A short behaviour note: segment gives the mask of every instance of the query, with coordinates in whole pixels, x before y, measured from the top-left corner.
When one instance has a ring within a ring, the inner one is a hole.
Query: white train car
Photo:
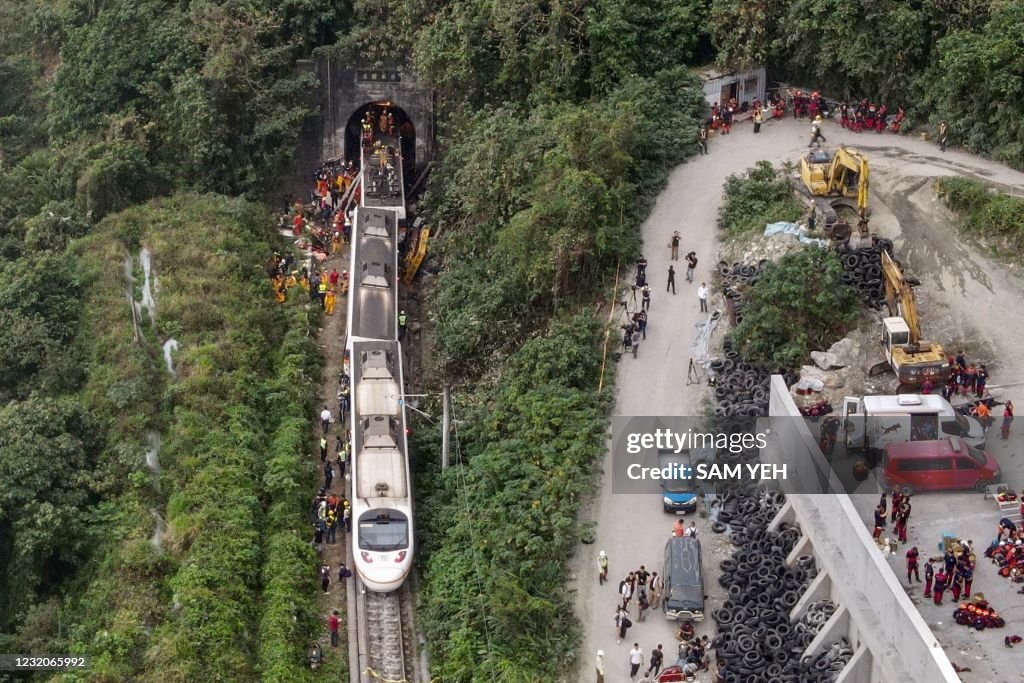
[[[360,206],[367,208],[380,208],[394,211],[398,220],[405,222],[406,216],[406,208],[403,168],[401,152],[401,139],[399,135],[389,136],[377,134],[374,139],[381,144],[376,150],[362,147],[360,152],[361,194]]]
[[[356,571],[367,589],[378,592],[390,592],[399,588],[409,573],[413,556],[413,520],[409,461],[407,448],[405,414],[402,399],[402,382],[401,349],[397,341],[354,341],[350,357],[353,387],[353,403],[351,412],[353,449],[352,474],[353,497],[352,504],[353,531],[351,539]]]
[[[348,348],[351,352],[352,342],[364,340],[397,341],[398,325],[398,227],[396,213],[389,210],[357,207],[351,238],[348,308]]]

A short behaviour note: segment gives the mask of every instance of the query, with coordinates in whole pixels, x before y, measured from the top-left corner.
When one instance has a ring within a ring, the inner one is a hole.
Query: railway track
[[[361,670],[360,681],[366,683],[418,683],[416,672],[416,651],[412,623],[412,609],[407,587],[403,587],[391,593],[377,593],[367,590],[360,595],[361,611],[360,620]],[[361,646],[365,641],[365,649]]]

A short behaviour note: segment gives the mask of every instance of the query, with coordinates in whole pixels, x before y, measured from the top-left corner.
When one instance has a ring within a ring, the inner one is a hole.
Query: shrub
[[[762,160],[742,174],[731,174],[726,181],[724,191],[725,200],[719,210],[718,226],[731,236],[764,229],[768,223],[783,221],[796,221],[803,212],[803,207],[795,197],[787,179],[767,161]]]
[[[1000,255],[1018,259],[1024,255],[1024,199],[999,193],[981,182],[973,179],[960,177],[949,177],[936,180],[936,189],[949,207],[959,214],[958,228],[966,234],[990,242]]]
[[[858,301],[854,290],[841,282],[842,266],[835,253],[813,247],[788,254],[777,262],[768,264],[760,277],[748,293],[742,321],[732,333],[737,349],[750,361],[767,365],[770,369],[796,369],[808,360],[811,351],[825,349],[844,335],[856,316]]]

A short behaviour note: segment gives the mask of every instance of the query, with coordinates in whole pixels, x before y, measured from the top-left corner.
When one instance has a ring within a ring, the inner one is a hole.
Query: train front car
[[[372,144],[361,148],[360,159],[362,178],[361,206],[369,208],[381,208],[394,210],[399,220],[405,221],[406,216],[404,178],[401,151],[402,145],[401,138],[397,131],[393,136],[376,132]]]
[[[398,292],[398,227],[395,211],[358,207],[355,212],[350,259],[348,314],[348,350],[355,341],[379,340],[392,341],[397,340]]]
[[[402,397],[402,374],[400,345],[393,341],[354,341],[352,345],[353,399],[352,420],[353,458],[352,475],[353,497],[352,511],[353,529],[352,540],[356,571],[367,589],[378,592],[390,592],[399,588],[409,573],[413,555],[413,518],[405,418]]]

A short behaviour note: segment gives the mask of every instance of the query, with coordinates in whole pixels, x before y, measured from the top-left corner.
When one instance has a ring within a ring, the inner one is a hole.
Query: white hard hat
[[[599,656],[603,657],[604,655],[604,651],[602,650],[598,650],[596,654]]]
[[[602,550],[599,552],[599,556],[602,557],[606,557],[606,552]]]

